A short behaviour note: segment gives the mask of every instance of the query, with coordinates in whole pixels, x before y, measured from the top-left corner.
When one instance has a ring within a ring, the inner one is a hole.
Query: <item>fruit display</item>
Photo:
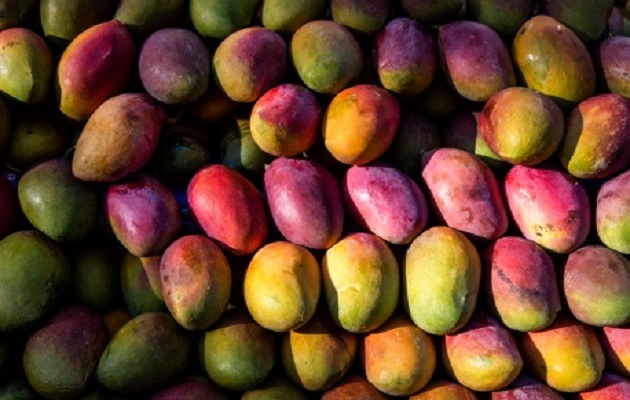
[[[0,0],[0,400],[29,399],[64,400],[265,400],[384,400],[630,399],[630,0]]]

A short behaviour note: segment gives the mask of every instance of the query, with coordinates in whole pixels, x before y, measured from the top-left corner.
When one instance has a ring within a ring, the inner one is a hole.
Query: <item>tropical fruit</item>
[[[183,17],[188,3],[184,0],[120,0],[113,18],[124,24],[130,32],[137,35],[146,36],[154,31],[174,25]]]
[[[630,228],[630,203],[627,196],[630,192],[630,172],[624,172],[610,179],[601,186],[597,194],[595,213],[595,221],[597,234],[602,243],[613,250],[626,254],[630,254],[630,237],[628,233]]]
[[[354,0],[330,0],[330,11],[333,20],[347,27],[352,30],[366,35],[370,35],[374,34],[381,29],[386,22],[389,15],[392,0],[376,0],[369,2],[365,2]]]
[[[503,37],[507,39],[511,39],[517,31],[530,16],[534,8],[535,0],[468,0],[466,3],[466,14],[470,19],[488,26],[496,31]]]
[[[262,5],[261,14],[261,20],[264,27],[278,32],[282,34],[292,34],[303,25],[308,22],[318,19],[323,15],[327,5],[327,1],[323,0],[308,0],[297,2],[290,0],[264,0]]]
[[[138,257],[126,252],[122,257],[120,261],[120,285],[125,303],[129,312],[133,316],[137,316],[147,312],[167,311],[162,293],[159,267],[160,267],[161,256],[145,257]]]
[[[306,400],[306,393],[294,383],[292,381],[280,374],[274,374],[272,373],[262,384],[252,389],[245,391],[241,397],[241,400]]]
[[[219,0],[190,0],[189,5],[189,11],[192,23],[196,31],[203,37],[218,39],[223,39],[240,29],[249,26],[254,16],[259,0],[241,0],[226,2]]]
[[[332,388],[323,393],[321,399],[324,400],[386,400],[386,396],[372,385],[366,378],[360,375],[354,375],[348,374]]]
[[[544,3],[544,13],[556,19],[565,25],[575,33],[582,41],[588,45],[597,41],[602,37],[607,26],[608,19],[613,7],[614,0],[605,0],[596,2],[592,2],[588,0],[546,0]]]

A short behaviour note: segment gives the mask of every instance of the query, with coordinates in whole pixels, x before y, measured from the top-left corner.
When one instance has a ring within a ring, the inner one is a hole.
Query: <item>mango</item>
[[[618,327],[602,327],[598,332],[598,338],[605,355],[606,365],[608,369],[626,377],[630,377],[630,325]]]
[[[598,245],[590,245],[581,248],[569,254],[563,268],[563,288],[569,310],[576,319],[592,326],[619,326],[630,322],[630,262],[622,255],[604,246]]]
[[[103,387],[116,392],[135,393],[152,390],[183,373],[190,362],[192,353],[192,341],[170,315],[164,312],[147,312],[132,319],[121,328],[111,339],[100,358],[95,374],[96,381]]]
[[[494,171],[497,172],[507,169],[511,164],[504,160],[491,149],[480,132],[479,127],[480,112],[463,111],[455,115],[445,126],[442,133],[445,147],[450,147],[463,150],[473,154],[480,159]]]
[[[436,379],[427,384],[421,391],[409,397],[409,400],[477,400],[477,396],[469,389],[455,382],[445,379]]]
[[[59,304],[62,297],[68,286],[70,271],[69,261],[60,248],[50,239],[41,233],[33,230],[23,230],[12,233],[0,241],[0,332],[14,331],[26,328],[37,322]]]
[[[401,4],[402,10],[412,18],[422,23],[429,24],[441,23],[453,19],[462,9],[466,1],[462,0],[401,0]]]
[[[551,324],[560,310],[561,306],[558,286],[554,264],[549,255],[539,246],[533,242],[523,238],[514,236],[504,236],[491,244],[483,251],[482,256],[483,279],[482,290],[488,302],[490,310],[496,315],[507,328],[518,331],[527,331],[543,329]]]
[[[209,136],[205,128],[195,123],[182,123],[169,126],[163,131],[157,148],[151,162],[156,174],[163,182],[167,183],[188,182],[195,172],[207,164],[214,155],[212,151],[216,141],[211,143]]]
[[[392,0],[375,0],[368,3],[358,0],[331,0],[330,5],[330,12],[334,21],[343,25],[353,31],[366,35],[372,35],[379,31],[385,24],[389,16]]]
[[[23,352],[23,364],[26,377],[33,388],[40,394],[48,399],[65,399],[75,397],[86,388],[92,377],[100,357],[110,339],[104,321],[100,315],[87,307],[79,306],[73,306],[58,311],[46,322],[29,336]]]
[[[606,178],[625,169],[630,163],[630,156],[623,149],[630,144],[630,122],[628,118],[630,114],[630,100],[618,94],[603,94],[594,96],[580,102],[570,114],[567,120],[565,138],[558,154],[561,163],[570,174],[576,177],[585,179]]]
[[[161,254],[179,233],[182,225],[182,216],[173,193],[162,183],[158,179],[146,174],[141,174],[132,178],[110,185],[104,197],[104,211],[106,219],[116,237],[127,250],[132,254],[139,257],[147,257]]]
[[[16,189],[4,173],[0,173],[0,240],[12,232],[18,219],[19,213],[19,204]]]
[[[60,112],[70,119],[79,122],[85,122],[95,110],[107,99],[122,92],[126,87],[135,66],[136,56],[136,47],[127,29],[119,21],[111,20],[93,26],[87,29],[74,38],[63,52],[56,71],[56,93],[58,98]]]
[[[117,305],[121,297],[120,282],[120,270],[116,259],[111,248],[104,242],[102,237],[97,236],[93,239],[88,239],[81,242],[79,246],[74,247],[68,251],[68,256],[71,263],[70,286],[71,298],[75,302],[100,312],[110,311]]]
[[[356,83],[361,73],[363,66],[363,56],[359,44],[348,29],[337,22],[325,20],[316,20],[303,24],[291,37],[289,52],[291,61],[301,81],[310,89],[318,93],[329,95],[334,95]]]
[[[187,199],[191,210],[198,223],[209,237],[215,240],[227,251],[236,255],[245,255],[254,253],[266,240],[269,227],[264,203],[260,193],[254,185],[244,176],[232,169],[219,164],[214,164],[205,167],[197,172],[188,184],[187,193]]]
[[[598,190],[597,195],[595,209],[595,221],[597,234],[601,242],[608,247],[623,254],[630,254],[630,203],[627,199],[630,194],[630,172],[624,172],[606,181]]]
[[[582,323],[565,314],[560,314],[550,326],[542,330],[525,333],[520,340],[520,347],[523,358],[534,376],[542,381],[557,391],[570,393],[583,391],[592,388],[601,378],[605,361],[604,354],[593,327]]]
[[[273,159],[272,155],[263,151],[253,138],[249,122],[251,114],[238,113],[234,116],[230,116],[221,124],[219,129],[220,135],[220,141],[219,145],[220,149],[221,163],[222,164],[243,174],[248,177],[253,177],[258,176],[265,171],[265,165],[270,163]]]
[[[457,331],[468,322],[475,308],[480,285],[481,273],[480,257],[475,248],[465,235],[449,227],[437,226],[425,231],[412,242],[406,252],[403,269],[403,293],[402,302],[405,309],[415,324],[426,332],[437,335],[443,335]]]
[[[335,159],[345,164],[365,164],[375,160],[382,155],[390,146],[396,133],[400,119],[400,105],[394,96],[384,89],[374,85],[361,84],[346,89],[335,95],[325,112],[323,119],[323,135],[326,147]]]
[[[191,0],[189,4],[189,10],[191,21],[196,31],[204,38],[223,39],[233,33],[250,25],[260,0],[240,0],[228,2],[227,3],[221,0]]]
[[[256,101],[250,117],[250,126],[252,137],[262,150],[274,156],[292,157],[304,152],[313,145],[319,133],[321,117],[321,107],[313,93],[301,85],[287,83],[275,87],[267,92]]]
[[[614,36],[601,41],[597,47],[594,58],[597,66],[600,78],[602,78],[604,85],[610,92],[621,95],[627,98],[630,97],[630,78],[623,74],[630,64],[630,59],[627,55],[630,47],[630,38],[623,36]]]
[[[223,40],[216,49],[212,59],[212,68],[214,79],[218,87],[232,100],[245,103],[254,102],[268,90],[280,83],[285,75],[287,63],[287,46],[282,37],[274,31],[260,27],[249,27],[235,32]]]
[[[245,391],[241,397],[241,400],[306,400],[306,396],[305,392],[285,376],[277,373],[272,373],[265,381],[264,383],[252,389]]]
[[[283,332],[303,326],[314,315],[321,289],[321,272],[315,257],[305,248],[290,242],[279,241],[267,244],[255,253],[245,272],[243,287],[244,298],[248,310],[254,319],[264,328],[278,332]]]
[[[531,167],[516,165],[510,169],[505,178],[504,187],[507,204],[517,226],[524,237],[538,244],[551,252],[564,254],[569,253],[578,248],[586,239],[590,229],[590,204],[585,188],[568,174],[552,166],[541,166]]]
[[[311,21],[316,20],[322,17],[328,3],[324,0],[308,0],[297,2],[290,0],[263,0],[261,12],[261,22],[264,27],[286,35],[291,35],[303,25]]]
[[[113,18],[125,25],[130,32],[138,36],[147,36],[152,32],[172,26],[177,24],[185,14],[187,2],[183,0],[158,0],[154,1],[140,0],[120,0]]]
[[[2,0],[0,4],[1,15],[0,20],[0,30],[3,30],[14,27],[27,25],[35,20],[37,16],[39,3],[35,0]]]
[[[399,315],[393,317],[380,327],[366,334],[362,341],[361,348],[361,360],[368,381],[383,393],[393,396],[408,396],[422,389],[430,380],[434,372],[436,364],[436,351],[431,336],[418,327],[407,317],[407,316]]]
[[[544,13],[556,19],[565,25],[575,33],[585,44],[589,45],[601,39],[607,27],[607,22],[615,0],[606,0],[594,2],[587,0],[545,0],[543,5],[544,9]]]
[[[3,382],[0,388],[0,400],[40,400],[43,398],[31,387],[26,378],[19,378],[11,379]]]
[[[443,71],[448,81],[462,97],[475,101],[485,101],[500,90],[516,85],[516,78],[509,52],[498,34],[490,28],[482,24],[472,21],[454,21],[441,26],[437,37]]]
[[[27,28],[16,27],[0,31],[0,93],[8,99],[19,104],[30,106],[38,105],[44,101],[48,95],[52,86],[53,64],[53,57],[51,49],[45,40],[37,33]]]
[[[120,306],[115,308],[103,315],[104,320],[106,324],[110,337],[112,337],[123,326],[132,319],[132,317],[128,310],[124,307]]]
[[[552,156],[561,144],[564,134],[565,121],[561,110],[552,99],[531,89],[519,87],[513,87],[501,90],[488,99],[479,117],[479,131],[488,145],[500,158],[513,164],[528,165],[539,164]]]
[[[160,261],[159,271],[162,295],[165,303],[173,318],[183,327],[190,330],[203,330],[208,328],[220,318],[227,305],[230,295],[232,277],[230,267],[226,258],[219,246],[205,236],[197,235],[185,235],[171,243],[162,254]]]
[[[531,15],[534,9],[535,0],[512,0],[508,1],[502,0],[468,0],[466,3],[466,14],[469,19],[483,24],[493,29],[501,36],[506,39],[511,40],[517,31],[522,25]]]
[[[601,379],[597,385],[591,389],[581,392],[577,395],[576,400],[592,400],[615,399],[622,399],[630,396],[630,381],[625,378],[605,370]]]
[[[342,328],[354,333],[364,333],[376,329],[389,319],[395,310],[399,299],[400,283],[399,279],[400,273],[398,263],[391,250],[384,241],[377,236],[369,233],[361,232],[351,234],[343,238],[326,251],[322,263],[323,283],[327,307],[335,322]]]
[[[109,0],[101,1],[96,4],[88,0],[41,0],[39,7],[39,13],[41,26],[46,40],[52,44],[56,49],[63,49],[75,38],[82,32],[93,26],[111,19],[114,14],[117,4],[116,0]]]
[[[386,400],[387,398],[384,394],[377,389],[362,375],[348,374],[332,388],[325,391],[322,395],[321,400]]]
[[[486,392],[499,390],[510,384],[519,374],[523,366],[523,361],[516,343],[510,331],[489,314],[477,313],[461,330],[446,335],[442,343],[441,355],[447,374],[464,386],[476,391]]]
[[[306,325],[281,335],[281,353],[283,370],[290,379],[301,387],[309,391],[324,391],[331,388],[339,382],[351,367],[356,357],[358,341],[356,334],[340,328],[330,319],[330,315],[323,311],[319,311]]]
[[[272,218],[276,227],[287,240],[299,245],[314,249],[328,249],[337,242],[341,236],[344,222],[344,208],[340,186],[331,172],[322,165],[312,159],[295,159],[280,157],[272,161],[264,173],[264,186]]]
[[[524,23],[515,36],[512,45],[512,56],[517,74],[525,86],[552,98],[563,110],[568,110],[581,101],[594,94],[596,82],[596,73],[592,59],[586,47],[574,33],[562,23],[547,15],[536,15]]]
[[[274,333],[263,328],[254,321],[244,308],[231,308],[225,312],[221,319],[201,336],[198,343],[198,354],[201,366],[211,380],[221,387],[233,390],[249,390],[263,383],[276,363],[277,342]]]
[[[161,289],[160,269],[161,256],[145,257],[138,257],[126,252],[122,257],[120,263],[120,283],[123,296],[126,305],[129,312],[132,316],[137,316],[148,312],[167,311]]]
[[[120,180],[140,170],[149,160],[157,147],[161,129],[166,116],[161,106],[147,94],[137,93],[124,93],[110,98],[100,105],[90,117],[81,132],[77,141],[72,161],[72,167],[73,173],[77,178],[88,181],[113,182]]]
[[[415,176],[421,168],[421,157],[423,153],[440,147],[441,143],[441,138],[435,125],[427,118],[418,112],[414,111],[407,107],[401,108],[399,125],[391,144],[388,149],[382,156],[382,160],[410,176]]]
[[[463,150],[452,148],[440,148],[423,154],[421,177],[428,191],[432,207],[438,218],[452,228],[457,229],[467,234],[471,239],[483,241],[493,240],[503,235],[507,229],[508,222],[505,208],[497,180],[492,170],[476,156]]]
[[[426,90],[434,78],[438,67],[438,63],[436,43],[427,27],[409,18],[398,18],[390,20],[375,38],[375,58],[379,79],[383,87],[393,92],[406,96],[414,96]]]
[[[518,400],[524,396],[529,399],[552,400],[562,400],[563,398],[560,394],[545,384],[522,372],[508,387],[491,393],[490,398],[492,400]]]
[[[425,228],[428,218],[428,208],[424,193],[413,179],[395,168],[383,163],[376,162],[366,165],[356,165],[349,168],[344,176],[342,186],[344,200],[350,216],[361,226],[392,244],[408,244]]]
[[[227,400],[227,396],[214,384],[206,378],[199,376],[189,376],[179,380],[156,392],[151,396],[151,400],[171,400],[181,398],[195,400],[199,399],[216,400]]]

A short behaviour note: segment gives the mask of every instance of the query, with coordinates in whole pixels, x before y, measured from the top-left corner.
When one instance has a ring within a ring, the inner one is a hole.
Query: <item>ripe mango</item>
[[[94,111],[107,99],[122,92],[125,88],[135,67],[136,57],[136,47],[131,36],[123,24],[114,20],[92,26],[76,36],[64,51],[57,67],[56,82],[56,93],[58,98],[60,111],[68,118],[81,123],[87,120]]]
[[[426,230],[412,242],[406,252],[403,270],[403,305],[415,324],[426,332],[437,335],[443,335],[456,331],[466,324],[475,309],[480,283],[481,268],[479,254],[470,241],[460,232],[448,227],[438,226]]]
[[[189,12],[192,24],[197,32],[203,37],[217,39],[223,39],[227,37],[231,34],[250,25],[260,0],[240,0],[225,2],[222,0],[191,0],[189,4]]]
[[[19,330],[30,326],[38,321],[58,304],[68,286],[70,271],[70,266],[67,258],[60,248],[50,239],[41,233],[33,230],[24,230],[15,232],[0,240],[0,332]]]
[[[361,333],[368,332],[377,328],[385,322],[393,313],[398,303],[400,286],[399,278],[400,274],[398,263],[391,250],[384,241],[377,236],[369,233],[359,232],[344,237],[326,251],[322,263],[323,281],[327,306],[335,322],[341,327],[351,332]]]
[[[609,179],[601,186],[597,194],[595,213],[595,219],[597,235],[603,244],[614,250],[624,254],[630,254],[630,202],[628,201],[630,194],[630,172],[624,172],[615,177]]]
[[[327,249],[337,242],[341,236],[344,222],[344,207],[340,187],[333,174],[319,163],[310,159],[295,159],[280,157],[272,161],[264,173],[264,186],[272,218],[280,233],[288,240],[299,245],[315,249]]]
[[[505,39],[511,40],[516,32],[531,15],[534,9],[535,0],[468,0],[466,3],[466,14],[470,19],[488,26],[499,33]]]
[[[606,367],[613,371],[626,377],[630,377],[630,326],[622,326],[620,327],[602,327],[599,331],[598,338],[604,352],[606,361]]]
[[[585,44],[589,45],[600,39],[604,33],[607,27],[607,22],[613,7],[614,0],[603,0],[595,2],[587,0],[545,0],[543,5],[544,13],[556,19],[565,25],[575,33]]]
[[[387,398],[384,393],[375,388],[363,375],[352,374],[348,374],[332,388],[325,391],[322,395],[321,400],[386,400]]]
[[[620,94],[625,97],[630,97],[630,78],[622,73],[630,67],[630,59],[628,56],[630,48],[630,38],[623,36],[614,36],[600,42],[596,49],[595,58],[596,63],[600,77],[603,81],[606,88],[612,93]]]
[[[159,268],[161,259],[161,256],[146,257],[138,257],[126,252],[122,257],[120,263],[120,283],[124,300],[128,310],[133,317],[148,312],[167,311],[162,293]]]
[[[357,0],[330,0],[330,10],[333,20],[360,34],[372,35],[379,31],[385,24],[389,16],[392,0],[375,0],[368,2]]]
[[[171,243],[161,255],[159,270],[162,294],[165,303],[174,319],[183,327],[190,330],[205,330],[218,320],[226,308],[230,295],[232,280],[231,270],[227,260],[219,246],[205,236],[197,235],[185,235]]]
[[[304,391],[282,374],[272,373],[265,381],[265,382],[255,388],[245,391],[242,395],[240,400],[307,400],[306,395]]]
[[[311,21],[321,18],[323,15],[327,5],[327,1],[323,0],[306,0],[298,2],[291,0],[264,0],[262,5],[261,16],[262,24],[265,28],[273,30],[286,35],[291,35],[303,25]]]
[[[188,4],[185,0],[120,0],[113,18],[126,26],[129,31],[134,34],[143,37],[151,33],[161,29],[176,25],[184,15]]]
[[[402,10],[412,18],[422,23],[429,24],[444,23],[445,21],[452,20],[461,10],[466,2],[465,0],[401,0],[401,4]]]
[[[449,227],[460,230],[476,240],[492,240],[501,236],[507,229],[508,221],[497,179],[489,167],[474,155],[465,151],[453,148],[440,148],[423,154],[421,177],[427,189],[433,209],[440,220],[445,222]]]
[[[199,400],[203,399],[212,400],[227,400],[227,395],[220,390],[217,386],[206,378],[199,376],[190,376],[179,380],[156,392],[151,396],[151,400],[163,400],[184,399]]]
[[[432,381],[419,392],[409,397],[409,400],[477,400],[477,396],[470,390],[461,384],[445,379],[437,379]]]
[[[606,371],[604,371],[600,380],[596,386],[588,390],[582,391],[577,395],[576,400],[597,400],[620,399],[630,398],[630,380],[613,373]]]
[[[521,373],[509,386],[501,390],[495,391],[491,393],[490,400],[517,400],[524,396],[529,399],[552,400],[562,400],[563,398],[560,394],[545,384],[533,378],[525,373]]]

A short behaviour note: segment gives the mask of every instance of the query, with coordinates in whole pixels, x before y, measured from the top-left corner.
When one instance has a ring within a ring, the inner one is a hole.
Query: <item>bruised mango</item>
[[[276,31],[283,34],[292,34],[303,25],[311,21],[318,19],[323,16],[327,3],[325,0],[305,0],[300,2],[296,2],[292,0],[264,0],[262,6],[261,15],[262,25],[266,28]]]
[[[475,308],[480,285],[481,273],[480,257],[472,243],[461,233],[451,228],[438,226],[428,229],[413,241],[406,252],[403,270],[403,305],[415,324],[428,333],[442,335],[456,331],[468,322]]]
[[[612,249],[625,254],[630,254],[630,201],[630,172],[625,172],[610,179],[602,185],[597,194],[595,213],[595,219],[597,235],[603,244]]]
[[[351,374],[346,376],[332,388],[326,391],[322,395],[321,400],[386,400],[386,395],[377,389],[362,375]]]
[[[511,40],[516,32],[531,15],[534,8],[535,0],[468,0],[466,3],[466,14],[470,19],[488,26],[505,38]]]
[[[189,4],[189,11],[192,23],[196,31],[203,37],[218,39],[223,39],[233,33],[250,25],[259,2],[259,0],[241,0],[226,2],[222,0],[191,0]]]
[[[150,33],[176,24],[183,16],[188,3],[184,0],[148,0],[121,0],[118,4],[114,18],[126,26],[129,31],[135,34],[143,36],[149,35]]]
[[[366,35],[370,35],[374,34],[381,29],[386,22],[388,18],[392,0],[375,0],[368,2],[357,0],[331,0],[330,5],[331,14],[333,20],[347,27],[352,30]]]

